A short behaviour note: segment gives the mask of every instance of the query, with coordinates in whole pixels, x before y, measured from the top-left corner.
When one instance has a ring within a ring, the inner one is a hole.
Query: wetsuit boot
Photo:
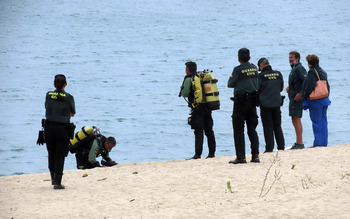
[[[63,185],[61,185],[62,175],[54,174],[54,185],[53,189],[65,189],[65,186]]]

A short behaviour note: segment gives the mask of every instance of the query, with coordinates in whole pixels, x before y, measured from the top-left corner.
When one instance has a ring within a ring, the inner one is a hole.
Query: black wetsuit
[[[189,107],[191,107],[191,128],[194,129],[195,141],[195,156],[200,158],[203,150],[204,133],[206,135],[208,142],[208,146],[209,150],[208,157],[214,157],[216,149],[216,142],[213,127],[212,111],[204,104],[198,104],[195,108],[191,105],[194,101],[194,92],[191,83],[191,78],[193,74],[186,76],[181,91],[181,95],[184,97],[188,97],[189,103]]]

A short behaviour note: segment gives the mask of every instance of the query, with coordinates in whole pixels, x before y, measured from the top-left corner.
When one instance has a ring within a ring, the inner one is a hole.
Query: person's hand
[[[305,110],[309,109],[309,104],[308,100],[304,100],[303,103],[303,109]]]
[[[295,101],[299,101],[301,98],[301,93],[299,93],[295,95],[294,100]]]
[[[289,93],[289,86],[286,87],[286,92]]]
[[[117,163],[116,162],[111,160],[112,161],[107,161],[102,164],[105,166],[113,166],[119,164]]]
[[[109,164],[112,166],[119,164],[118,163],[112,160],[112,162],[111,160]]]

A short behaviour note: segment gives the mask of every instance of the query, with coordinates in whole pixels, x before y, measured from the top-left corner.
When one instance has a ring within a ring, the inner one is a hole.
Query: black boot
[[[260,163],[259,155],[257,154],[252,154],[252,157],[250,162],[259,163]]]
[[[197,159],[201,159],[201,156],[196,154],[194,156],[188,159],[185,160]]]
[[[237,158],[234,160],[229,161],[229,164],[242,164],[247,163],[246,159],[244,158]]]
[[[206,158],[206,159],[211,158],[215,158],[215,155],[213,154],[209,154]]]
[[[63,185],[61,185],[62,175],[54,174],[54,188],[52,189],[65,189],[65,186]]]

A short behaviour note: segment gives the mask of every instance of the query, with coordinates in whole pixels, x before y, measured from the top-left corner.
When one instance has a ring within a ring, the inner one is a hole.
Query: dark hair
[[[110,138],[109,136],[106,140],[107,143],[112,144],[115,146],[116,145],[116,141],[115,138],[110,136]]]
[[[57,96],[57,100],[60,101],[64,101],[66,100],[66,96],[65,95],[61,95],[61,91],[62,92],[64,87],[67,83],[66,81],[66,77],[62,74],[57,74],[59,75],[55,75],[54,82],[54,84],[58,93],[60,93]]]
[[[265,66],[269,65],[269,61],[265,58],[260,58],[257,64],[257,65],[260,71],[260,65],[263,64]]]
[[[269,61],[265,58],[260,58],[258,62],[258,67],[260,64],[269,65]]]
[[[319,59],[317,55],[314,54],[310,55],[310,54],[306,56],[306,59],[309,65],[310,64],[312,66],[318,64],[319,64]]]
[[[238,56],[242,62],[248,62],[250,59],[250,53],[249,49],[245,48],[241,48],[240,50],[239,48],[238,55]]]
[[[292,51],[288,54],[292,54],[296,57],[295,58],[300,60],[300,53],[296,51]]]
[[[185,63],[186,67],[187,68],[188,68],[191,73],[196,73],[197,69],[197,66],[195,62],[190,61]]]

